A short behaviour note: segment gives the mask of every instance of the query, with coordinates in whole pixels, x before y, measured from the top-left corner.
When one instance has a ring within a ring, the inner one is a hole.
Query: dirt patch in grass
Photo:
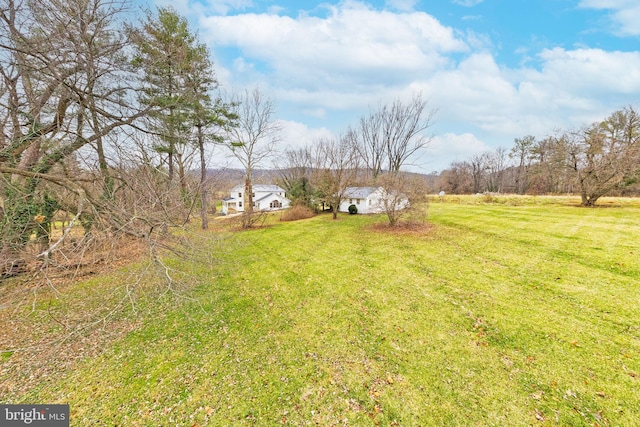
[[[377,232],[393,234],[422,236],[431,232],[435,229],[435,225],[423,222],[400,222],[393,226],[386,222],[384,223],[376,223],[365,227],[369,230]]]

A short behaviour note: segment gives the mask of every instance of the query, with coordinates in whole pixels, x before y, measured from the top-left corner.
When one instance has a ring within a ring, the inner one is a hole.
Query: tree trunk
[[[169,183],[173,183],[174,173],[174,162],[172,148],[168,149],[170,150],[168,154],[168,179]]]
[[[201,209],[202,229],[204,230],[208,229],[208,218],[207,195],[207,185],[206,178],[207,172],[205,156],[204,145],[204,136],[202,126],[197,127],[198,142],[200,154],[201,170],[200,182],[201,200]]]
[[[253,189],[251,179],[251,173],[250,169],[247,169],[247,177],[245,182],[244,203],[244,212],[242,216],[242,228],[247,229],[253,227]]]
[[[188,191],[186,174],[184,161],[182,157],[182,154],[176,153],[175,158],[178,165],[178,176],[181,196],[184,203],[187,204],[189,203]]]
[[[15,191],[10,192],[5,192],[5,210],[0,229],[0,242],[2,242],[2,246],[0,250],[0,277],[9,277],[17,275],[25,271],[26,263],[23,256],[30,237],[35,228],[36,223],[33,219],[38,212],[35,207],[33,194],[25,194],[25,192]]]
[[[103,180],[103,198],[107,200],[113,200],[114,196],[114,192],[115,184],[114,180],[109,171],[108,166],[104,152],[102,137],[96,138],[96,147],[98,158],[99,168],[101,172]]]
[[[596,203],[599,198],[599,196],[590,195],[583,193],[581,195],[581,205],[584,207],[594,207]]]
[[[253,190],[250,171],[247,175],[247,178],[245,184],[245,212],[249,214],[253,212]]]
[[[16,276],[26,271],[26,261],[22,258],[19,250],[17,250],[11,242],[4,242],[0,251],[0,281],[5,278]]]

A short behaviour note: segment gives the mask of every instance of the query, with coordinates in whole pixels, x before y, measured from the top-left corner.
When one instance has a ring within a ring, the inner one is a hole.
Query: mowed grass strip
[[[182,269],[191,270],[200,283],[188,300],[175,298],[175,309],[162,308],[141,327],[99,357],[87,361],[55,383],[24,396],[26,402],[70,402],[73,425],[483,425],[640,425],[640,356],[639,301],[640,208],[632,206],[591,209],[545,204],[519,205],[432,203],[430,210],[431,229],[412,233],[384,233],[369,227],[385,218],[373,216],[341,216],[334,222],[327,215],[241,233],[215,270],[177,260]]]

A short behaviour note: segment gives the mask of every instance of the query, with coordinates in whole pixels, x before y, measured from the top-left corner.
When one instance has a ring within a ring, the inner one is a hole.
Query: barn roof
[[[347,187],[344,193],[345,197],[354,198],[360,198],[365,199],[373,193],[378,190],[378,187]]]

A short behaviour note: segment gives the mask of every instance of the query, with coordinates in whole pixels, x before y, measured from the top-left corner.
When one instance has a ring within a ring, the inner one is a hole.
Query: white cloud
[[[411,84],[454,64],[448,55],[467,51],[470,47],[449,27],[445,27],[430,15],[421,12],[401,13],[374,10],[361,2],[344,2],[336,6],[327,6],[328,13],[323,17],[301,15],[294,18],[286,16],[249,14],[233,16],[210,16],[200,20],[201,35],[215,51],[230,46],[237,57],[230,62],[232,69],[218,72],[223,87],[252,86],[257,81],[281,102],[295,106],[296,118],[303,114],[316,123],[333,120],[334,125],[345,127],[367,111],[368,106],[408,93]],[[342,111],[346,113],[336,120],[337,113]]]
[[[209,9],[215,13],[224,15],[233,10],[241,10],[252,6],[253,4],[252,0],[207,0],[206,4]]]
[[[285,120],[276,120],[281,129],[280,136],[280,140],[271,156],[265,159],[259,166],[266,168],[273,167],[277,168],[283,166],[283,153],[287,150],[301,148],[314,143],[323,138],[331,138],[335,137],[334,133],[330,130],[322,127],[318,128],[311,128],[304,124],[298,122]],[[243,167],[227,148],[220,146],[213,146],[213,153],[209,156],[215,160],[214,167],[219,168],[234,168],[241,169]]]
[[[543,61],[544,81],[556,85],[565,92],[583,93],[587,92],[592,95],[601,92],[609,94],[639,93],[640,89],[640,52],[609,52],[599,49],[580,49],[568,51],[560,48],[542,50],[540,57]]]
[[[307,108],[302,110],[306,115],[313,117],[319,118],[321,119],[326,118],[327,114],[327,110],[324,108]]]
[[[478,139],[474,134],[468,133],[457,134],[455,133],[444,133],[433,138],[431,142],[426,149],[422,156],[421,166],[424,171],[430,172],[436,170],[442,170],[446,168],[454,161],[465,161],[475,154],[480,154],[485,152],[492,151],[492,148],[484,142]]]
[[[278,5],[271,5],[273,6],[269,6],[268,11],[269,14],[278,14],[286,10],[287,9],[283,7]]]
[[[557,48],[549,50],[544,50],[538,55],[542,62],[540,70],[524,70],[520,84],[520,90],[524,100],[530,100],[529,106],[535,106],[530,111],[546,117],[560,116],[566,125],[576,126],[602,119],[613,110],[621,108],[625,105],[636,102],[640,88],[640,52],[608,52],[598,49],[585,49],[567,50]]]
[[[439,116],[443,116],[451,120],[468,123],[486,131],[507,133],[512,129],[505,117],[518,101],[517,90],[497,64],[492,56],[487,53],[480,53],[471,55],[460,63],[455,70],[443,70],[433,77],[430,82],[430,88],[435,105],[441,105]]]
[[[472,7],[477,5],[483,2],[483,0],[452,0],[452,3],[460,5],[466,7]]]
[[[640,3],[636,0],[583,0],[579,2],[579,7],[591,9],[606,10],[610,11],[609,17],[612,22],[613,26],[610,30],[615,34],[621,36],[636,36],[640,35]]]
[[[323,86],[312,90],[302,87],[298,87],[293,85],[290,87],[286,86],[282,87],[272,87],[272,91],[277,99],[294,105],[298,111],[303,112],[311,117],[320,118],[326,118],[329,112],[344,112],[352,110],[359,110],[364,114],[368,105],[376,104],[379,100],[388,98],[389,93],[398,94],[393,89],[387,88],[379,88],[379,90],[374,90],[370,87],[354,88],[351,90],[341,90],[328,86]]]
[[[293,149],[300,148],[315,142],[320,139],[325,138],[331,138],[335,136],[332,131],[326,128],[310,128],[306,125],[298,122],[283,120],[279,120],[278,122],[282,129],[281,136],[282,143],[280,148]]]
[[[386,4],[387,6],[400,11],[407,12],[414,10],[417,0],[386,0]]]
[[[608,52],[597,49],[566,50],[558,48],[543,51],[538,55],[539,69],[531,68],[511,69],[499,66],[489,53],[476,53],[462,60],[455,69],[444,69],[418,85],[426,93],[431,94],[433,105],[439,107],[438,119],[445,121],[449,126],[464,125],[484,135],[493,135],[490,142],[494,144],[509,145],[513,138],[527,134],[544,136],[559,128],[575,127],[601,119],[614,110],[635,102],[640,92],[640,53]]]
[[[435,154],[444,153],[455,157],[460,156],[466,159],[467,158],[474,154],[481,153],[492,150],[488,145],[481,141],[474,135],[470,133],[457,134],[453,133],[446,133],[442,135],[434,137],[427,149]]]
[[[293,18],[287,16],[247,14],[232,16],[213,16],[201,19],[202,37],[215,47],[238,47],[242,56],[268,63],[271,80],[276,84],[290,84],[294,81],[299,85],[309,88],[325,86],[336,88],[353,88],[355,84],[371,85],[384,80],[385,86],[395,83],[404,84],[414,78],[446,65],[449,61],[446,55],[452,52],[461,52],[468,49],[467,45],[455,35],[452,29],[444,26],[431,16],[422,12],[396,14],[388,11],[377,11],[359,2],[346,2],[336,6],[329,6],[329,15],[325,18],[303,15]]]
[[[252,0],[204,0],[201,2],[190,0],[151,0],[158,6],[167,6],[186,14],[193,16],[205,13],[214,13],[220,15],[225,15],[232,11],[240,10],[244,10],[253,6],[254,5]]]
[[[512,145],[514,138],[529,134],[544,137],[559,128],[567,129],[602,119],[612,111],[637,102],[640,91],[640,52],[614,52],[588,48],[568,50],[560,48],[526,51],[528,62],[515,68],[498,64],[488,36],[469,32],[463,33],[442,25],[430,15],[420,12],[398,13],[376,10],[361,2],[347,1],[327,8],[323,16],[300,15],[296,17],[250,14],[201,18],[200,35],[209,42],[214,51],[230,46],[236,58],[226,60],[228,69],[216,69],[223,86],[255,86],[256,82],[278,101],[284,125],[283,145],[297,146],[339,133],[376,105],[420,91],[430,100],[430,107],[438,109],[435,129],[439,135],[417,162],[423,171],[445,168],[453,160],[465,160],[474,154]],[[582,7],[621,7],[621,2],[598,0],[583,0]]]

